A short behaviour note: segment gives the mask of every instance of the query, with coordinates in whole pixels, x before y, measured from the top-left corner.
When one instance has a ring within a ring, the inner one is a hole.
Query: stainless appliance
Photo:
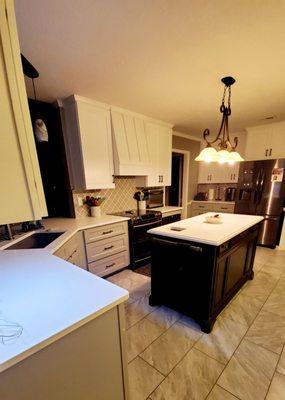
[[[234,187],[228,187],[227,189],[226,187],[225,194],[225,201],[235,201],[236,192],[236,188]]]
[[[143,211],[135,210],[128,211],[120,212],[112,214],[113,215],[128,217],[130,218],[128,226],[129,226],[129,236],[130,252],[131,266],[133,270],[141,266],[148,264],[150,262],[151,250],[151,236],[146,232],[150,229],[162,225],[162,216],[161,212],[157,211],[147,210]]]
[[[141,191],[145,194],[146,200],[146,204],[148,209],[152,208],[163,207],[163,193],[164,195],[163,189],[156,189],[146,188]]]
[[[235,213],[242,214],[250,214],[261,215],[265,218],[261,226],[258,239],[258,244],[274,248],[279,242],[283,221],[283,212],[285,196],[285,159],[279,159],[277,160],[264,160],[260,161],[244,162],[240,164],[239,178],[235,206]]]

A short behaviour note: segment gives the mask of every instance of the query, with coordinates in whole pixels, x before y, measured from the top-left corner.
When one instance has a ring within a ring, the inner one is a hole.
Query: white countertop
[[[183,208],[182,207],[174,206],[162,206],[164,207],[160,207],[152,209],[152,210],[159,211],[163,214],[165,213],[176,212],[177,210],[177,214],[178,213],[182,212]]]
[[[74,235],[78,231],[95,227],[114,223],[129,220],[129,218],[109,215],[104,214],[100,217],[88,217],[75,219],[73,218],[51,218],[43,219],[42,222],[45,228],[55,231],[63,231],[65,232],[50,244],[43,249],[52,254],[57,250]],[[33,234],[34,230],[24,235],[22,235],[17,239],[6,242],[0,246],[0,250],[4,250],[6,248],[28,236]]]
[[[0,251],[0,372],[8,368],[98,316],[122,302],[128,299],[128,292],[113,284],[67,262],[49,254],[43,249],[35,250],[20,250]],[[13,328],[9,327],[9,333],[14,335],[9,341],[3,337],[3,333],[8,331],[8,327],[2,326],[13,324]]]
[[[148,232],[152,234],[164,236],[172,238],[197,242],[211,245],[218,246],[256,224],[263,220],[263,216],[219,213],[222,218],[223,223],[219,224],[210,224],[205,222],[205,216],[217,214],[214,212],[210,212],[174,223],[151,229]],[[170,230],[171,226],[175,226],[185,228],[185,230],[179,232]]]

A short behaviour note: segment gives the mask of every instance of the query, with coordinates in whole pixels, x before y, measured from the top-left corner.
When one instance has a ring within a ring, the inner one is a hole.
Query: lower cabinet
[[[122,222],[114,223],[88,229],[78,232],[53,254],[77,266],[85,269],[101,277],[106,276],[127,266],[130,264],[129,245],[128,225],[126,221]]]
[[[75,265],[84,269],[87,269],[87,264],[85,250],[85,246],[83,236],[83,232],[77,232],[76,234],[72,236],[72,238],[67,241],[63,246],[54,253],[54,255],[67,261]]]
[[[203,214],[208,212],[227,213],[234,213],[234,210],[235,204],[233,203],[228,204],[227,202],[220,202],[222,203],[214,202],[205,202],[193,201],[191,205],[191,217],[192,217]]]
[[[129,245],[128,225],[127,221],[100,226],[85,230],[84,235],[86,246],[86,251],[88,267],[89,271],[101,277],[106,276],[123,268],[130,264]]]
[[[42,400],[84,399],[109,400],[128,400],[128,386],[127,363],[125,357],[125,337],[124,304],[119,304],[76,329],[72,329],[69,333],[18,363],[0,373],[0,398],[4,400],[29,400],[33,399]]]
[[[171,223],[176,222],[181,220],[181,213],[177,213],[179,214],[166,215],[162,215],[162,225],[166,225]]]

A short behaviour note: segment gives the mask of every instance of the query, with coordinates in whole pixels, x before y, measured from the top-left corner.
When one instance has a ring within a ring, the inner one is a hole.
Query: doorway
[[[171,182],[171,186],[166,187],[165,192],[165,204],[169,206],[175,206],[183,208],[182,217],[186,219],[187,213],[188,185],[189,166],[190,152],[188,151],[176,149],[172,149],[172,159]]]

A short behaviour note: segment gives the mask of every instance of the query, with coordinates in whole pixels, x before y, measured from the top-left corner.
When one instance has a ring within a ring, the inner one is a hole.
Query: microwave
[[[152,189],[146,188],[142,190],[145,195],[146,199],[146,206],[148,209],[160,207],[163,207],[163,201],[164,193],[163,189]]]

